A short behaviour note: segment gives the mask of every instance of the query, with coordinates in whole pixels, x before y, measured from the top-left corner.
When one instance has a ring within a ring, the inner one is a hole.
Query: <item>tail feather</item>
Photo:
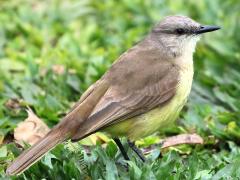
[[[72,137],[77,131],[81,125],[88,117],[98,102],[108,89],[108,85],[104,83],[99,82],[95,89],[91,89],[91,91],[85,99],[77,106],[56,126],[44,137],[41,140],[31,147],[23,152],[13,163],[9,165],[6,171],[6,174],[11,175],[15,175],[19,174],[35,163],[37,161],[47,152],[54,148],[58,144]]]
[[[58,144],[62,142],[67,138],[63,136],[61,138],[58,133],[55,132],[57,131],[50,131],[46,136],[37,143],[25,151],[11,164],[9,166],[7,169],[6,173],[9,175],[16,175],[20,173],[39,160],[45,153],[49,151],[53,148]]]

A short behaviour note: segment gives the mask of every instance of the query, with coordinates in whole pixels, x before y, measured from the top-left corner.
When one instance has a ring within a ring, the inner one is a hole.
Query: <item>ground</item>
[[[240,55],[239,51],[240,37],[239,32],[240,2],[236,0],[224,1],[220,0],[212,1],[204,0],[196,2],[192,0],[164,1],[125,0],[118,2],[111,0],[100,1],[88,0],[77,1],[71,0],[62,1],[58,0],[47,1],[21,0],[0,1],[0,144],[0,174],[3,178],[7,178],[4,172],[8,163],[21,151],[12,140],[13,130],[19,122],[23,121],[27,116],[25,109],[29,106],[50,127],[56,124],[79,98],[86,88],[100,77],[120,54],[144,37],[155,23],[167,15],[180,14],[189,16],[199,22],[206,24],[218,25],[222,27],[220,31],[204,35],[198,46],[194,55],[195,74],[193,87],[188,103],[182,112],[176,125],[163,131],[165,132],[136,142],[140,148],[148,147],[164,137],[185,133],[198,133],[204,140],[204,145],[183,145],[162,151],[159,145],[150,149],[146,163],[142,163],[131,150],[128,150],[131,161],[125,162],[115,144],[110,139],[105,138],[107,142],[102,145],[103,141],[97,141],[97,145],[90,146],[86,149],[82,144],[93,144],[91,138],[75,144],[69,142],[59,145],[39,162],[20,176],[10,178],[15,179],[38,179],[42,178],[53,179],[156,179],[240,179],[240,139]],[[127,172],[126,163],[130,164]],[[127,140],[122,139],[125,145]]]

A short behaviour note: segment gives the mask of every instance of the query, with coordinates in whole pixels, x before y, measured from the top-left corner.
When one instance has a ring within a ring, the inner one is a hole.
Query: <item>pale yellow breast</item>
[[[128,138],[133,140],[150,135],[174,122],[178,116],[181,110],[186,102],[191,89],[193,76],[193,70],[192,59],[185,59],[184,62],[178,62],[184,64],[180,69],[180,78],[176,92],[175,96],[166,104],[164,106],[156,108],[146,113],[124,121],[110,127],[105,130],[113,136],[128,136]]]

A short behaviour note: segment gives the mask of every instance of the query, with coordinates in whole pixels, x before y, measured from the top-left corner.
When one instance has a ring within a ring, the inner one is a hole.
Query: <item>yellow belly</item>
[[[104,129],[104,131],[108,133],[114,137],[123,136],[127,136],[129,139],[134,140],[150,135],[174,122],[177,118],[181,110],[185,104],[188,96],[190,92],[192,83],[193,75],[193,71],[192,67],[188,68],[180,71],[180,81],[179,81],[175,96],[166,104],[162,107],[158,107],[148,112],[132,118],[128,119]]]

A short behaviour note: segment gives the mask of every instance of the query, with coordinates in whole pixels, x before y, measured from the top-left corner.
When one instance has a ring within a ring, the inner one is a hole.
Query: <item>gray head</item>
[[[188,51],[194,52],[197,41],[200,39],[200,35],[203,33],[214,31],[220,29],[220,27],[216,26],[210,26],[202,25],[186,16],[169,16],[167,17],[166,17],[152,29],[152,36],[158,41],[171,52],[175,56],[183,55],[184,52],[190,52]]]

